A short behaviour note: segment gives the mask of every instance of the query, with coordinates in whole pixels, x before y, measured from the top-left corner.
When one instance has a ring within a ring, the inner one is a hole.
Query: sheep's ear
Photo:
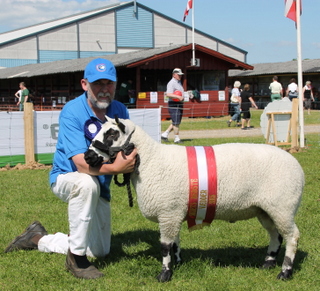
[[[125,125],[121,122],[120,121],[117,115],[115,115],[115,121],[120,130],[124,133],[125,133]]]

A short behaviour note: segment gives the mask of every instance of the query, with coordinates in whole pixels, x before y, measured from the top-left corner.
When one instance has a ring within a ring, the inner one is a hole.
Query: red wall
[[[228,115],[228,91],[225,91],[225,96],[226,96],[224,101],[219,101],[218,95],[219,91],[201,91],[200,94],[209,94],[209,101],[203,101],[192,99],[188,102],[184,102],[184,110],[183,117],[196,117],[219,116],[224,116]],[[169,103],[164,102],[164,92],[158,92],[158,102],[150,104],[150,92],[146,92],[146,98],[137,98],[136,103],[136,108],[157,108],[163,106],[162,114],[161,118],[162,120],[170,118],[167,108]]]

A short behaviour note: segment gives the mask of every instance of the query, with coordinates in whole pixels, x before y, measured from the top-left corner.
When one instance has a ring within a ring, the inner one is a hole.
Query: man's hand
[[[129,173],[133,171],[134,169],[136,158],[137,153],[137,149],[135,148],[130,155],[126,156],[123,152],[119,152],[117,155],[115,160],[112,165],[113,165],[113,169],[114,173],[113,174],[125,173]]]

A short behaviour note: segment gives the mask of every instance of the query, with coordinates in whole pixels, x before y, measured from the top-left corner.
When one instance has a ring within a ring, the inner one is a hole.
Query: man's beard
[[[99,93],[96,99],[88,90],[87,94],[91,104],[92,104],[93,107],[100,109],[106,109],[110,104],[114,98],[114,94],[106,93]],[[102,102],[97,100],[102,97],[107,98],[111,101]]]

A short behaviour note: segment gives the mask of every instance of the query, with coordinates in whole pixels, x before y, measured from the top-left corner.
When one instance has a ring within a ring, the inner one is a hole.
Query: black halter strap
[[[132,136],[134,132],[134,129],[129,135],[127,139],[123,145],[122,146],[114,147],[109,147],[104,144],[100,141],[99,140],[95,140],[92,142],[92,146],[107,154],[111,157],[115,157],[116,154],[121,151],[125,151],[129,144]]]

